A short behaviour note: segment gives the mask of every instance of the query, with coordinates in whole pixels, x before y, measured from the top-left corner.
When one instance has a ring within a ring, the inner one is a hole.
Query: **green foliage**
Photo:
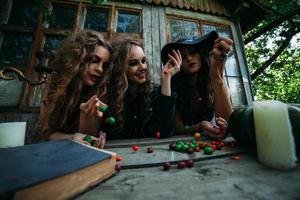
[[[271,69],[266,70],[263,74],[253,81],[253,86],[255,97],[259,100],[271,100],[269,99],[279,100],[288,103],[300,103],[300,49],[289,49],[291,48],[285,50],[276,61],[272,64]]]
[[[259,76],[252,82],[254,93],[254,98],[257,100],[279,100],[288,103],[300,103],[300,47],[299,43],[300,37],[299,33],[292,38],[295,39],[296,37],[299,41],[290,44],[272,64]],[[246,51],[250,73],[252,73],[259,68],[275,53],[277,49],[285,39],[285,34],[290,31],[292,26],[299,22],[300,16],[298,15],[293,18],[292,23],[288,22],[283,23],[264,34],[250,43],[246,45]],[[265,20],[256,27],[251,32],[247,33],[246,37],[257,31],[262,27],[281,15],[279,13],[283,14],[295,8],[298,4],[296,1],[267,0],[258,1],[272,10],[273,8],[273,14],[268,15]]]

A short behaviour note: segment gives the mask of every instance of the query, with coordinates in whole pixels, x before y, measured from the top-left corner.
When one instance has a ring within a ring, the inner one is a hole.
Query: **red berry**
[[[221,144],[218,144],[217,146],[216,144],[217,150],[221,150],[222,148]]]
[[[239,155],[235,156],[232,156],[231,159],[236,160],[240,160],[241,159]]]
[[[192,168],[194,164],[195,163],[191,160],[186,160],[185,163],[188,168]]]
[[[140,148],[136,145],[133,145],[132,148],[133,151],[138,151],[139,149]]]
[[[153,148],[152,147],[148,147],[147,149],[147,153],[153,153]]]
[[[225,143],[224,142],[220,142],[220,146],[223,147],[225,146]]]
[[[211,141],[211,145],[217,145],[219,143],[216,141]]]
[[[200,147],[195,147],[194,150],[196,152],[200,152]]]
[[[177,168],[180,169],[184,169],[186,167],[186,163],[183,161],[181,161],[177,163]]]
[[[115,170],[116,172],[120,172],[121,168],[121,165],[120,164],[116,164],[115,166]]]
[[[172,150],[176,150],[176,144],[175,143],[171,143],[170,145],[169,143],[169,149]]]
[[[217,146],[215,145],[210,145],[210,146],[215,152],[217,150]]]
[[[160,138],[160,132],[158,130],[155,135],[156,138]]]
[[[163,165],[164,170],[166,171],[170,169],[171,167],[171,163],[169,162],[165,162]]]
[[[192,154],[194,152],[193,148],[188,148],[187,151],[188,154]]]
[[[123,159],[121,156],[117,155],[116,156],[116,161],[122,161]]]

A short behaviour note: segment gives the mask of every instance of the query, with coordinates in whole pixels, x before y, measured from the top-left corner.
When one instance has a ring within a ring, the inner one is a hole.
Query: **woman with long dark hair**
[[[83,140],[85,135],[90,135],[93,139],[97,141],[95,145],[98,147],[103,147],[103,135],[99,136],[98,132],[100,128],[99,118],[103,117],[103,113],[98,110],[99,106],[106,105],[104,102],[107,95],[107,87],[109,79],[111,73],[110,64],[112,49],[111,45],[105,41],[102,35],[95,31],[87,30],[83,30],[75,33],[64,40],[59,48],[51,65],[53,71],[47,83],[47,89],[41,107],[41,114],[39,128],[41,130],[43,139],[48,140],[72,139],[89,144]]]
[[[121,106],[108,106],[114,108],[110,112],[117,117],[115,126],[111,127],[107,130],[107,137],[110,139],[117,139],[149,137],[159,136],[162,137],[169,137],[174,133],[175,125],[175,96],[171,94],[171,77],[180,70],[180,66],[182,61],[181,56],[179,51],[172,51],[167,55],[168,59],[165,64],[161,74],[161,87],[157,87],[153,85],[150,74],[151,70],[150,66],[147,61],[143,46],[139,41],[127,38],[116,42],[113,44],[114,48],[112,77],[110,85],[110,90],[117,91],[110,93],[110,102]]]
[[[176,128],[179,133],[187,132],[191,133],[200,132],[204,132],[211,137],[223,137],[227,128],[227,122],[232,111],[232,108],[228,91],[224,78],[224,68],[226,59],[226,55],[230,49],[232,42],[230,39],[218,37],[217,33],[214,31],[200,38],[193,39],[185,38],[181,39],[173,43],[170,43],[164,46],[161,53],[163,63],[167,62],[167,54],[173,50],[176,49],[180,50],[183,60],[180,73],[176,74],[172,80],[172,85],[177,94],[176,111]]]

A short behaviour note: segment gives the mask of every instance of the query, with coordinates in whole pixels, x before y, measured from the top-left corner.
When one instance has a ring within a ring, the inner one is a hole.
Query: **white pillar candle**
[[[262,163],[270,167],[278,169],[290,169],[296,166],[297,159],[294,138],[292,132],[292,128],[290,123],[287,104],[277,101],[263,101],[259,102],[253,102],[253,109],[255,125],[256,138],[258,158]]]
[[[24,145],[25,141],[26,126],[26,122],[7,122],[5,123],[0,123],[0,148],[13,147],[20,146]]]

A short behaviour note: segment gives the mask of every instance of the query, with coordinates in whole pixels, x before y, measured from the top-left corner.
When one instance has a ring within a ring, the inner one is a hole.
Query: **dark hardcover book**
[[[99,149],[72,141],[68,140],[62,141],[52,141],[18,147],[0,149],[0,199],[12,198],[17,199],[65,199],[70,198],[109,177],[115,173],[115,153]]]

